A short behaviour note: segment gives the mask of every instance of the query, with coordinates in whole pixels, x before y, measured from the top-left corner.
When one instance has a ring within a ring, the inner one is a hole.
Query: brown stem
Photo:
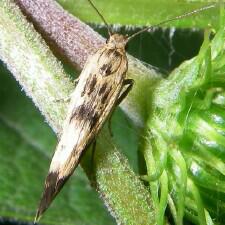
[[[23,12],[34,25],[36,29],[40,31],[43,36],[47,41],[50,45],[54,51],[58,53],[79,70],[83,68],[88,56],[92,54],[97,49],[102,46],[104,42],[104,38],[102,37],[87,25],[71,15],[67,12],[58,4],[52,0],[34,0],[36,1],[28,0],[14,0],[16,2]]]

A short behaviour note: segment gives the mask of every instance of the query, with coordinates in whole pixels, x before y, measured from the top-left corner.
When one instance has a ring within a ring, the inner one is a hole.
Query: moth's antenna
[[[167,23],[169,22],[178,20],[183,18],[188,17],[194,14],[196,14],[203,11],[216,7],[217,4],[214,4],[210,5],[200,8],[194,10],[190,12],[185,13],[181,15],[179,15],[173,18],[171,18],[167,20],[161,22],[155,25],[153,25],[149,27],[147,27],[133,34],[129,37],[128,36],[128,41],[129,41],[135,37],[136,36],[143,32],[152,30],[153,28]]]
[[[101,18],[107,27],[108,33],[110,37],[112,34],[110,27],[106,21],[101,13],[100,13],[91,0],[88,0],[88,1],[98,14]]]

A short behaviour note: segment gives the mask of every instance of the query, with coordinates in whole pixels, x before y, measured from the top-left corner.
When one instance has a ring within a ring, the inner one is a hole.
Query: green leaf
[[[109,24],[123,25],[140,26],[153,25],[168,19],[207,5],[210,5],[210,3],[215,3],[215,1],[207,1],[207,3],[203,2],[195,1],[190,2],[184,0],[180,1],[174,0],[166,1],[168,0],[141,0],[137,1],[127,0],[113,0],[109,1],[101,0],[93,0],[93,2],[97,8],[103,15]],[[75,0],[77,1],[69,0],[57,0],[63,7],[71,13],[78,17],[82,20],[87,22],[92,23],[102,24],[103,22],[91,6],[87,0]],[[219,12],[217,7],[217,9],[211,9],[209,10],[173,23],[172,24],[178,27],[198,27],[200,28],[205,27],[209,24],[216,26],[217,24]],[[171,23],[169,23],[164,26],[171,26]]]

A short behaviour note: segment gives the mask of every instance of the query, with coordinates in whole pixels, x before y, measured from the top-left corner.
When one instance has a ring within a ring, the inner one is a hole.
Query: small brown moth
[[[131,89],[133,84],[133,80],[125,78],[128,67],[128,62],[125,50],[125,47],[129,40],[142,32],[151,30],[153,26],[145,28],[134,34],[129,37],[118,34],[113,34],[104,18],[90,0],[88,0],[89,2],[103,20],[108,29],[109,38],[103,48],[97,50],[95,54],[89,57],[83,70],[80,75],[78,83],[71,97],[71,100],[66,118],[64,123],[62,135],[60,139],[53,157],[48,174],[46,178],[44,190],[37,212],[35,219],[35,223],[47,209],[53,200],[60,191],[65,183],[73,173],[79,163],[82,154],[93,141],[106,120],[112,112],[116,105],[118,105]],[[154,26],[158,26],[171,21],[180,19],[191,15],[195,13],[215,7],[215,5],[210,5],[162,22]]]

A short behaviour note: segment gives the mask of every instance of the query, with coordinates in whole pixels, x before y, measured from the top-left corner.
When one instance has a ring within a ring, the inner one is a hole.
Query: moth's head
[[[126,35],[127,36],[119,34],[115,33],[117,34],[112,34],[107,41],[107,43],[106,41],[108,47],[111,48],[124,49],[126,45],[128,40],[128,36]]]

